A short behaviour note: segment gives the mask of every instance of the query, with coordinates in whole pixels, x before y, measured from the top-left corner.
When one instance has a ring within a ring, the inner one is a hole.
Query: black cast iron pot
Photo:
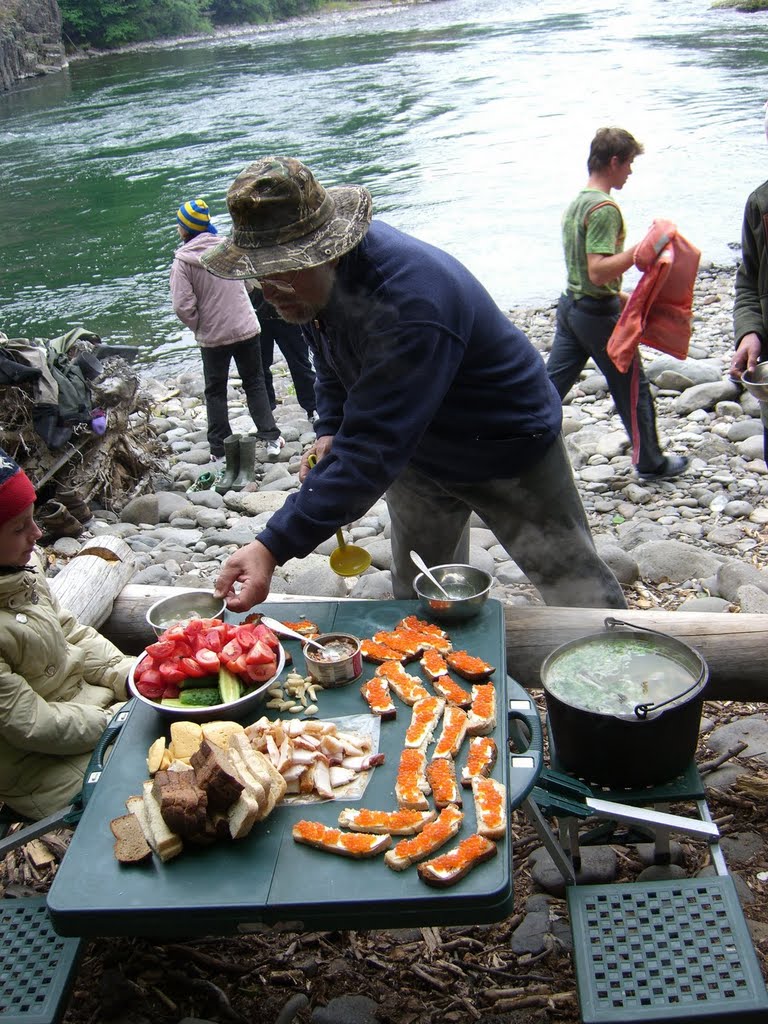
[[[540,673],[547,706],[550,741],[555,766],[589,783],[614,789],[642,788],[672,780],[686,771],[694,756],[698,742],[704,688],[708,679],[708,667],[698,651],[668,635],[608,618],[603,632],[588,635],[560,646],[544,660]],[[646,684],[636,680],[623,682],[621,666],[627,663],[627,651],[637,649],[639,654],[653,655],[656,678],[664,674],[664,665],[668,662],[668,682],[678,689],[661,700],[637,700],[638,685],[642,691]],[[622,709],[611,713],[599,710],[600,706],[612,705],[623,700]],[[617,672],[613,677],[609,663],[615,651]],[[570,665],[574,671],[573,686],[569,685]],[[627,690],[626,701],[621,689]]]

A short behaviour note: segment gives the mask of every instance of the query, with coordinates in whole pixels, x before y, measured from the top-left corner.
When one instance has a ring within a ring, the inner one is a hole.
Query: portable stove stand
[[[583,1024],[666,1024],[671,1021],[707,1022],[734,1021],[762,1024],[768,1019],[768,996],[747,925],[719,843],[719,830],[711,818],[699,772],[693,762],[686,773],[669,784],[638,791],[625,790],[595,796],[589,786],[559,771],[545,768],[522,806],[564,878],[574,946],[574,962]],[[577,885],[576,874],[580,867],[579,822],[594,816],[609,822],[619,822],[650,830],[655,840],[655,863],[670,863],[669,838],[672,831],[707,841],[715,876],[632,883],[628,885]],[[672,801],[695,801],[698,818],[673,815],[662,809]],[[560,830],[559,842],[546,818],[557,817]]]

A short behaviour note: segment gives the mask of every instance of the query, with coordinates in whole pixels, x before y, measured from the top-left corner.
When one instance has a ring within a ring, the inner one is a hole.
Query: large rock
[[[62,39],[62,19],[57,0],[4,0],[0,7],[3,16],[0,20],[0,91],[8,90],[17,82],[23,79],[59,70],[67,66]]]
[[[664,582],[681,583],[690,580],[708,577],[717,572],[722,560],[719,556],[680,541],[672,540],[660,540],[641,543],[633,549],[633,556],[637,562],[641,576],[645,580],[655,584]]]

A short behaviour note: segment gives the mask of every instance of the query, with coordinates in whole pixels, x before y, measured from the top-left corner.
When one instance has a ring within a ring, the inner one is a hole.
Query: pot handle
[[[507,675],[507,708],[510,736],[515,742],[517,749],[515,753],[510,753],[509,772],[510,776],[509,793],[509,805],[511,811],[517,808],[532,790],[542,770],[543,764],[543,732],[538,709],[532,697],[515,681]],[[521,723],[527,726],[528,736],[521,727]]]
[[[678,701],[682,698],[699,688],[705,677],[707,669],[703,663],[699,675],[693,683],[683,691],[659,703],[639,703],[634,708],[634,714],[641,719],[645,719],[649,713],[660,709]],[[608,616],[604,621],[605,628],[609,630],[617,627],[627,627],[664,637],[667,635],[660,631],[613,618]]]

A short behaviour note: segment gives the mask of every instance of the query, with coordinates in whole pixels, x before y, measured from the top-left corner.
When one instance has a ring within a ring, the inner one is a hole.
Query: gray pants
[[[562,437],[559,437],[536,466],[520,477],[473,483],[439,483],[409,466],[387,490],[386,498],[391,518],[391,531],[393,591],[396,599],[414,598],[412,582],[417,572],[408,554],[413,548],[431,565],[469,561],[469,517],[474,510],[549,604],[557,606],[627,608],[623,593],[613,573],[597,554],[581,499],[578,494]]]

